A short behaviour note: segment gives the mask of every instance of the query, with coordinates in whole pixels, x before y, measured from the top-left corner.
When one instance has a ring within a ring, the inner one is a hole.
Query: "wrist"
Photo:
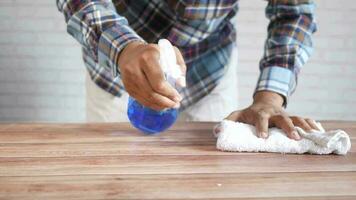
[[[281,95],[275,92],[271,91],[264,90],[262,91],[257,91],[254,96],[253,99],[253,104],[260,103],[268,104],[276,106],[283,107],[284,101],[284,97]]]
[[[131,52],[132,50],[137,48],[141,45],[147,44],[145,42],[141,41],[133,41],[131,42],[130,42],[123,48],[118,57],[118,64],[122,63],[123,60],[125,60],[126,54],[131,54]]]

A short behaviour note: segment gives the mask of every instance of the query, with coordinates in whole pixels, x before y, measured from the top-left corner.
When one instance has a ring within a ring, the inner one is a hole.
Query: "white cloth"
[[[214,133],[217,138],[217,143],[216,145],[217,149],[224,151],[253,152],[269,152],[290,153],[301,154],[305,153],[316,154],[331,154],[331,153],[343,155],[349,151],[351,147],[350,139],[347,133],[342,130],[335,130],[325,131],[319,122],[315,124],[323,131],[318,131],[314,130],[308,134],[302,129],[296,126],[296,129],[302,138],[302,139],[298,141],[288,138],[282,130],[277,128],[269,128],[269,137],[265,139],[257,137],[255,127],[247,124],[226,120],[224,120],[214,128]]]
[[[237,73],[237,66],[238,52],[236,46],[232,52],[230,61],[226,67],[226,71],[219,84],[206,96],[192,106],[188,107],[185,111],[179,114],[178,121],[220,121],[230,113],[238,108]],[[121,97],[116,97],[97,86],[91,79],[88,73],[86,73],[85,83],[86,93],[86,116],[87,122],[128,122],[127,111],[128,94],[125,91]]]

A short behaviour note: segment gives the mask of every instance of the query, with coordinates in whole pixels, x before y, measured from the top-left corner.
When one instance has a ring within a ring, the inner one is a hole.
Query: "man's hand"
[[[164,74],[160,66],[159,60],[160,54],[158,45],[154,44],[145,44],[141,42],[131,42],[121,52],[118,63],[119,63],[120,71],[123,83],[127,92],[140,103],[155,110],[160,110],[173,107],[178,108],[182,99],[178,92],[165,80]],[[175,50],[177,59],[177,63],[181,68],[183,76],[185,75],[186,67],[182,56],[178,49],[175,46]]]
[[[305,119],[297,116],[289,117],[287,113],[284,111],[283,104],[283,97],[276,93],[267,91],[258,91],[254,97],[254,101],[252,105],[245,109],[233,112],[226,118],[233,121],[238,121],[256,126],[257,136],[263,138],[268,138],[268,127],[276,127],[281,128],[285,133],[286,131],[288,137],[292,139],[299,140],[301,139],[298,133],[294,130],[294,126],[300,127],[309,132],[312,129],[318,130],[318,128],[315,124],[315,121],[311,119]]]

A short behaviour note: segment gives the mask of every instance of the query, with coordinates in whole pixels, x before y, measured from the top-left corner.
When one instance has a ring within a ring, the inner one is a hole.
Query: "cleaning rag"
[[[228,120],[224,120],[214,128],[214,134],[217,138],[217,142],[216,146],[218,150],[225,151],[250,152],[271,152],[288,153],[301,154],[305,153],[316,154],[335,154],[344,155],[350,150],[351,146],[349,135],[344,130],[335,130],[325,131],[320,123],[315,123],[320,130],[313,130],[307,133],[302,129],[296,126],[296,129],[302,139],[298,141],[288,138],[282,130],[277,128],[269,128],[269,137],[266,139],[257,137],[255,127],[251,125]]]

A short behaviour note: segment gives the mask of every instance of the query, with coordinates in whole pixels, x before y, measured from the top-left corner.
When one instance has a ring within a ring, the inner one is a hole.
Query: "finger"
[[[177,63],[180,67],[182,72],[182,77],[177,80],[177,83],[182,87],[186,87],[186,77],[185,79],[186,72],[186,68],[187,68],[183,57],[180,51],[177,47],[174,47],[175,52],[177,61]]]
[[[221,124],[218,124],[214,126],[213,132],[215,136],[216,136],[220,133],[222,128],[221,129]]]
[[[224,119],[226,120],[237,121],[239,117],[240,113],[240,111],[233,111],[235,112],[229,113],[231,114]]]
[[[286,133],[289,138],[297,140],[300,140],[301,138],[297,132],[294,128],[294,125],[291,119],[288,117],[280,115],[276,116],[275,116],[270,119],[271,123],[275,125],[276,127],[280,128]]]
[[[268,116],[263,116],[259,115],[257,119],[255,124],[257,136],[261,138],[267,138],[268,136],[268,124],[269,126],[268,120],[269,120]]]
[[[178,108],[180,104],[179,103],[179,102],[174,101],[158,93],[151,89],[149,85],[148,80],[146,80],[145,83],[141,84],[141,91],[142,97],[152,104],[155,104],[159,106],[160,108],[160,110],[167,108]]]
[[[308,118],[304,120],[309,124],[312,129],[321,131],[323,130],[320,130],[318,126],[316,124],[315,120],[313,120]]]
[[[150,88],[148,81],[144,75],[144,74],[139,75],[143,78],[138,78],[137,82],[136,80],[131,80],[133,87],[133,92],[134,90],[138,99],[137,100],[141,103],[139,100],[146,103],[145,107],[146,106],[156,110],[162,110],[162,109],[175,107],[175,108],[179,107],[179,101],[178,103],[162,95],[157,93]]]
[[[308,132],[310,132],[312,129],[310,125],[302,118],[298,117],[291,117],[292,120],[294,125],[299,127],[303,129]]]
[[[159,61],[159,53],[154,53],[156,54],[152,54],[152,56],[145,59],[146,63],[145,62],[146,66],[144,68],[143,66],[143,71],[152,89],[153,90],[158,93],[169,98],[174,101],[177,102],[181,101],[182,98],[177,91],[177,90],[172,87],[165,79],[164,74],[160,66]]]
[[[141,104],[144,106],[158,111],[164,109],[163,107],[162,109],[162,106],[155,104],[153,104],[147,100],[139,94],[134,91],[130,91],[130,92],[128,91],[131,97],[132,97],[136,100]]]
[[[160,97],[155,97],[153,94],[151,98],[148,98],[140,94],[136,94],[136,96],[134,98],[139,102],[146,107],[150,108],[157,111],[160,111],[167,108],[178,107],[179,105],[174,104],[174,106],[167,106],[167,103],[163,102],[165,101],[159,100]],[[152,100],[155,99],[157,98],[157,100]],[[159,95],[158,93],[157,95]]]

